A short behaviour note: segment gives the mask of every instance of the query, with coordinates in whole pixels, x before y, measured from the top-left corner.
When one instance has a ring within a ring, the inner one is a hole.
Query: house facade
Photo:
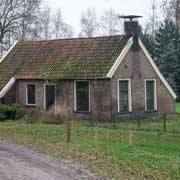
[[[175,103],[176,95],[166,80],[162,75],[145,47],[140,39],[134,36],[136,30],[133,24],[131,29],[126,31],[126,35],[118,36],[89,38],[28,42],[18,42],[3,59],[0,65],[1,72],[0,75],[0,97],[2,103],[17,103],[28,108],[37,108],[53,112],[56,114],[66,115],[69,111],[74,119],[95,118],[102,120],[121,117],[132,117],[138,114],[144,116],[164,114],[171,114],[175,112]]]

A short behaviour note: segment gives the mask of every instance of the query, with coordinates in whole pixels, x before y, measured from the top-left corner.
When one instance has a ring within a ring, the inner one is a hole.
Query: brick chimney
[[[132,36],[133,38],[133,47],[136,51],[138,48],[138,41],[139,37],[138,32],[138,21],[137,19],[143,16],[130,15],[128,16],[120,16],[121,19],[122,17],[125,21],[124,22],[125,34],[129,36]]]

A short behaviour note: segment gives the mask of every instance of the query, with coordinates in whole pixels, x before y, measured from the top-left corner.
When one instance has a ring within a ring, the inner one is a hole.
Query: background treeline
[[[58,9],[54,12],[51,11],[50,7],[44,4],[43,0],[0,0],[0,55],[2,56],[16,40],[42,40],[59,38],[68,38],[76,36],[81,37],[90,37],[104,35],[113,35],[122,34],[123,30],[123,21],[119,18],[120,12],[116,12],[112,9],[106,10],[100,15],[97,16],[95,9],[88,9],[81,14],[80,25],[80,32],[76,33],[71,25],[67,23],[62,14],[61,9]],[[144,26],[139,28],[139,32],[142,39],[161,71],[176,92],[180,101],[180,0],[152,0],[152,6],[149,12],[149,18]]]
[[[122,22],[118,19],[118,14],[111,9],[105,11],[100,18],[97,18],[96,11],[93,9],[88,9],[82,13],[80,21],[81,27],[80,32],[75,34],[72,26],[67,23],[63,17],[61,9],[58,9],[54,12],[52,12],[49,6],[45,5],[43,0],[0,0],[0,49],[1,55],[17,40],[41,40],[63,38],[69,38],[74,36],[85,37],[89,37],[101,35],[110,35],[119,34],[122,30]]]
[[[143,30],[140,26],[140,35],[144,43],[155,61],[159,68],[170,84],[172,86],[178,97],[177,99],[179,102],[180,98],[180,0],[165,0],[160,4],[160,8],[158,10],[157,6],[157,2],[156,0],[152,0],[152,12],[149,21],[144,29]]]

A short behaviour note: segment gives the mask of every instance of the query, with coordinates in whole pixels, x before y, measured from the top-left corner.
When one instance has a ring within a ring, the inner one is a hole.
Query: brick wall
[[[70,80],[68,81],[64,80],[60,80],[55,83],[56,85],[56,104],[55,113],[66,117],[69,109],[74,120],[75,119],[79,120],[84,119],[96,119],[101,120],[110,119],[111,108],[110,101],[110,80],[104,80],[96,81],[89,80],[90,84],[90,107],[91,113],[79,113],[74,111],[74,80]],[[26,86],[28,83],[32,83],[36,84],[36,107],[40,109],[44,109],[44,87],[45,81],[41,80],[18,80],[17,83],[17,103],[18,103],[24,106],[28,107],[26,104]]]
[[[85,119],[97,119],[102,120],[111,118],[110,117],[110,81],[108,80],[103,80],[99,81],[89,80],[90,84],[90,109],[91,113],[79,113],[74,111],[74,80],[71,80],[67,81],[58,81],[56,84],[56,113],[58,114],[62,114],[67,115],[69,109],[73,118],[74,119],[80,119],[78,120]],[[68,99],[69,96],[69,101]]]
[[[18,80],[16,83],[17,85],[16,100],[18,104],[26,106],[26,86],[28,83],[32,83],[36,85],[36,107],[40,109],[43,109],[44,107],[44,99],[43,101],[44,95],[44,84],[45,82],[41,80]]]
[[[125,58],[120,67],[119,67],[111,81],[112,91],[112,98],[113,114],[117,114],[118,109],[117,104],[117,83],[118,79],[128,78],[131,79],[132,93],[132,106],[133,111],[130,115],[135,115],[138,113],[140,113],[145,116],[155,114],[170,113],[174,113],[175,111],[175,102],[173,98],[169,92],[159,78],[155,72],[141,49],[137,50],[139,51],[134,51],[131,49]],[[146,113],[145,110],[145,87],[144,80],[146,79],[156,79],[157,87],[157,101],[158,111],[153,113]]]

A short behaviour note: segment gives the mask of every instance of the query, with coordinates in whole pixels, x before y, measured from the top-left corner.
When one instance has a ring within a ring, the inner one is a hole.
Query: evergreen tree
[[[177,94],[180,99],[180,35],[179,31],[176,27],[176,26],[172,21],[166,20],[162,23],[159,29],[156,33],[156,34],[155,55],[158,61],[157,62],[158,65],[161,71],[165,77],[171,85]]]
[[[148,34],[145,30],[144,32],[141,26],[139,26],[139,33],[140,37],[146,48],[150,54],[153,59],[155,56],[155,44],[153,40],[153,39],[150,34]]]

